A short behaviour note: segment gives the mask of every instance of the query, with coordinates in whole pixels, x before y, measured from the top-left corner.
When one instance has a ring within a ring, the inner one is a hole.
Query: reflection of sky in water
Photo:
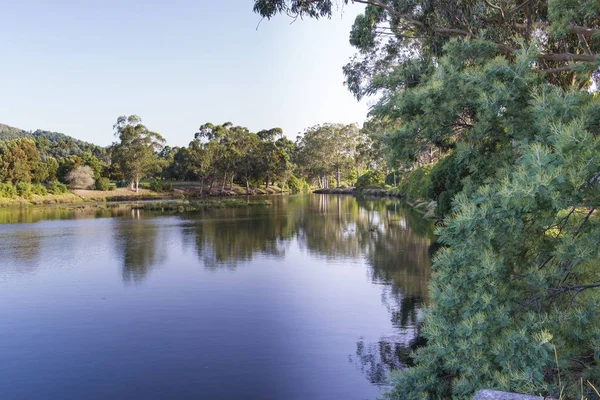
[[[0,212],[0,221],[13,223],[0,226],[0,323],[6,329],[0,330],[0,373],[7,378],[0,383],[0,390],[11,398],[78,398],[132,397],[163,398],[179,387],[178,398],[233,397],[252,392],[257,398],[375,398],[390,369],[403,367],[409,361],[408,354],[418,343],[418,330],[430,269],[428,249],[433,237],[431,225],[396,201],[314,196],[275,197],[273,207],[215,210],[192,214],[167,216],[127,210],[24,210],[17,216]]]

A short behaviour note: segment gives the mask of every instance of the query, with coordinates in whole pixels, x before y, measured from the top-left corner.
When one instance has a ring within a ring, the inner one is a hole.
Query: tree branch
[[[505,14],[502,8],[499,6],[493,4],[487,0],[484,0],[487,5],[495,9],[500,11],[501,14],[503,19],[505,18]]]

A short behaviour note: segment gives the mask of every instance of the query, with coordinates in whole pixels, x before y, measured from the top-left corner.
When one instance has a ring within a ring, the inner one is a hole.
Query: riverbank
[[[247,193],[246,188],[236,185],[227,188],[215,187],[210,192],[208,187],[203,187],[193,182],[181,182],[173,184],[172,190],[164,192],[158,192],[148,189],[140,188],[138,193],[127,188],[119,188],[107,191],[91,190],[72,190],[67,193],[40,195],[33,194],[27,197],[0,198],[0,208],[21,207],[70,204],[85,204],[109,202],[165,201],[203,199],[215,197],[255,196],[281,194],[289,194],[289,190],[283,190],[275,185],[268,188],[253,188]]]

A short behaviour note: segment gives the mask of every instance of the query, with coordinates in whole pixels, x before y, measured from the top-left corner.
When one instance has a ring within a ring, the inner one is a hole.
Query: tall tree
[[[339,0],[338,4],[356,4],[366,6],[363,13],[357,16],[350,34],[350,42],[359,52],[344,69],[348,88],[358,97],[375,92],[387,86],[385,81],[389,71],[398,65],[410,62],[437,59],[443,55],[443,46],[452,37],[487,40],[502,55],[511,58],[522,45],[535,45],[539,52],[531,69],[541,72],[552,82],[569,85],[576,72],[581,70],[594,71],[598,65],[600,21],[597,16],[600,12],[600,3],[595,0],[501,0],[497,1],[481,0],[456,1],[438,0],[423,2],[408,0]],[[271,18],[278,14],[286,14],[292,17],[331,17],[336,2],[331,0],[254,0],[254,11],[266,18]],[[419,75],[395,85],[411,85]]]
[[[133,115],[119,117],[113,128],[115,131],[115,136],[120,140],[113,146],[113,158],[119,165],[122,172],[131,184],[131,189],[139,193],[139,181],[150,173],[158,172],[161,168],[161,162],[158,156],[158,152],[162,149],[165,140],[160,134],[150,131],[143,125],[140,117]]]

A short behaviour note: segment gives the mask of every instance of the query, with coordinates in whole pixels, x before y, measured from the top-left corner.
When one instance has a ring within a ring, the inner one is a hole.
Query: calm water
[[[220,210],[173,216],[128,210],[58,210],[0,211],[0,327],[0,398],[10,399],[375,399],[384,389],[389,368],[402,368],[417,338],[420,313],[427,300],[426,283],[430,273],[430,246],[433,239],[432,226],[395,200],[366,200],[337,196],[309,195],[273,198],[273,207]]]

